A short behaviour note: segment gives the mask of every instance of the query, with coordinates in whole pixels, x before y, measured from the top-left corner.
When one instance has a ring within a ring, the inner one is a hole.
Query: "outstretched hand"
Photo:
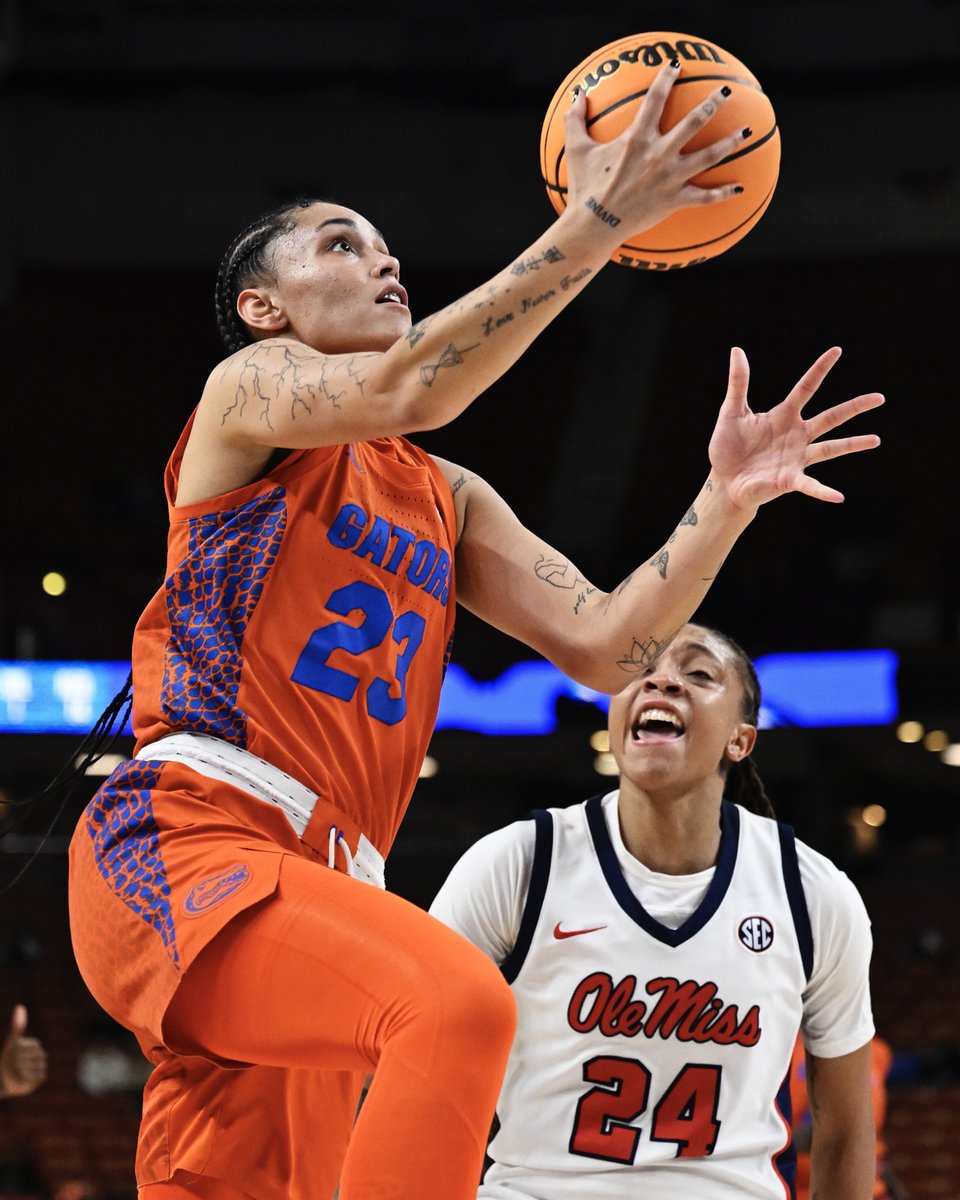
[[[28,1011],[22,1004],[14,1005],[9,1028],[0,1051],[0,1098],[22,1096],[31,1093],[47,1078],[47,1053],[36,1038],[26,1036]]]
[[[802,412],[840,356],[841,350],[835,347],[822,354],[797,383],[784,401],[765,413],[752,413],[748,403],[749,368],[745,353],[736,346],[731,351],[728,389],[708,448],[715,481],[724,485],[732,502],[742,508],[753,508],[794,490],[825,502],[843,502],[843,494],[806,474],[807,468],[826,460],[877,447],[881,441],[876,435],[868,434],[816,441],[861,413],[874,409],[885,402],[881,393],[863,394],[804,420]]]

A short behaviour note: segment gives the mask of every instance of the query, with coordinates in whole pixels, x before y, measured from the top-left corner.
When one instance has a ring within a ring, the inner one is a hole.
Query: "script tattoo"
[[[681,528],[685,526],[696,526],[698,522],[698,517],[692,505],[668,540],[668,544],[675,541]]]
[[[574,614],[578,615],[581,607],[586,603],[588,597],[596,591],[596,588],[590,586],[578,593],[577,599],[574,606]]]
[[[592,273],[590,269],[585,267],[573,275],[564,275],[561,280],[561,289],[565,291],[588,276]]]
[[[432,386],[440,370],[460,365],[464,362],[464,354],[475,348],[476,344],[459,349],[450,342],[437,361],[438,362],[421,367],[419,373],[422,384],[427,387]]]
[[[455,495],[469,482],[477,478],[475,475],[471,475],[468,479],[462,472],[452,486],[452,494]]]
[[[649,565],[657,568],[661,578],[665,580],[667,576],[667,570],[669,559],[669,551],[663,549],[650,561]]]

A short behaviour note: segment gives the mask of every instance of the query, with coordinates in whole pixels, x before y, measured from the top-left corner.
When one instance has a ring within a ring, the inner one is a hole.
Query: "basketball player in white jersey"
[[[861,898],[843,873],[777,823],[749,757],[757,735],[759,687],[751,662],[737,645],[716,631],[688,624],[657,660],[610,703],[609,739],[621,773],[619,790],[569,808],[538,812],[481,840],[457,863],[430,910],[499,963],[518,1000],[519,1024],[498,1106],[491,1160],[478,1196],[492,1200],[782,1200],[794,1196],[788,1077],[798,1029],[806,1046],[813,1118],[812,1196],[819,1200],[870,1200],[875,1172],[870,1083],[870,1043],[874,1032],[868,985],[871,929]]]

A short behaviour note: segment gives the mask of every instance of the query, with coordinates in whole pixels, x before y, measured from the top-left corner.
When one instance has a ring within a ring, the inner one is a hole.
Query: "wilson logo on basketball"
[[[717,995],[718,989],[715,983],[699,984],[691,979],[681,984],[676,978],[658,977],[644,984],[645,993],[657,998],[650,1002],[636,997],[638,979],[630,974],[615,984],[610,975],[597,971],[583,979],[574,990],[568,1008],[568,1023],[574,1031],[585,1034],[598,1031],[605,1037],[623,1036],[674,1037],[681,1042],[708,1043],[753,1047],[759,1042],[762,1032],[759,1006],[753,1005],[741,1019],[736,1004],[727,1004]]]
[[[632,65],[639,63],[646,67],[659,68],[663,63],[676,59],[705,61],[721,64],[725,61],[718,48],[706,42],[678,39],[675,44],[665,40],[639,44],[621,51],[616,57],[602,61],[582,77],[579,86],[585,91],[595,88],[601,81],[618,71],[624,63]]]
[[[748,949],[756,953],[764,952],[771,946],[774,939],[774,929],[772,924],[767,918],[757,915],[752,915],[743,919],[738,928],[738,937],[741,943]]]

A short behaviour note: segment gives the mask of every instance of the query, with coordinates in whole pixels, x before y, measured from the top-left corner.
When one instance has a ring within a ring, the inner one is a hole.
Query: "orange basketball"
[[[593,53],[568,74],[551,101],[542,128],[540,150],[541,173],[554,209],[561,214],[568,202],[563,119],[577,85],[587,93],[587,129],[593,138],[604,143],[618,136],[632,121],[658,71],[674,57],[682,64],[665,106],[661,129],[664,133],[720,86],[730,86],[732,95],[703,129],[687,143],[686,151],[694,151],[746,126],[754,131],[739,150],[691,182],[706,187],[737,182],[744,192],[720,203],[682,209],[650,228],[627,239],[611,260],[639,269],[675,269],[699,264],[727,250],[755,226],[771,201],[779,172],[780,140],[773,107],[754,75],[735,56],[708,40],[684,34],[655,32],[619,39]]]

